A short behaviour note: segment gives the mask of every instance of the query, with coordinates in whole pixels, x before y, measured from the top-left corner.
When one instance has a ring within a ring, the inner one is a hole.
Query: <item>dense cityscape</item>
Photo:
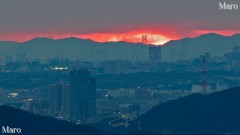
[[[18,53],[15,59],[12,55],[5,56],[5,64],[1,64],[1,76],[0,80],[1,84],[0,99],[0,104],[22,109],[35,114],[45,116],[50,116],[55,118],[72,122],[76,124],[93,124],[105,119],[109,119],[109,125],[114,127],[119,126],[127,126],[127,121],[134,120],[155,106],[159,104],[195,93],[203,93],[202,82],[203,77],[202,70],[203,63],[202,59],[206,57],[206,87],[205,94],[223,90],[240,84],[238,73],[240,69],[238,61],[240,57],[240,47],[236,46],[228,53],[221,57],[213,57],[207,52],[197,58],[188,60],[183,60],[169,63],[165,62],[161,62],[161,46],[149,46],[149,60],[145,61],[110,60],[101,62],[96,62],[76,60],[76,61],[66,58],[50,58],[44,61],[37,59],[29,62],[26,53]],[[121,120],[117,122],[111,121],[117,118]]]
[[[42,135],[240,135],[240,114],[240,56],[240,23],[238,6],[240,1],[236,0],[221,1],[215,0],[203,0],[199,1],[185,0],[103,0],[97,1],[69,0],[0,0],[0,122],[1,134]]]

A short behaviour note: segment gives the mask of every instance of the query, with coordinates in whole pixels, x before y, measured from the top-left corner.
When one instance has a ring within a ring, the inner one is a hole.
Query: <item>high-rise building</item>
[[[96,91],[96,98],[99,99],[106,99],[108,97],[107,92],[107,90],[100,90]]]
[[[8,63],[13,61],[12,56],[13,55],[6,55],[5,58],[5,63]]]
[[[150,46],[149,49],[149,60],[152,62],[160,63],[161,61],[161,46]]]
[[[69,81],[70,86],[69,97],[69,102],[70,116],[74,122],[75,119],[76,123],[78,121],[84,122],[90,117],[95,115],[96,113],[96,79],[90,76],[90,72],[87,70],[83,69],[81,70],[76,70],[70,71],[69,76],[70,76]]]
[[[16,56],[16,61],[21,62],[25,62],[27,60],[27,56],[26,53],[17,53]]]
[[[59,84],[51,84],[49,87],[50,100],[49,105],[49,112],[51,116],[55,117],[59,117],[68,118],[69,110],[69,85],[67,84],[61,83]]]
[[[138,89],[136,90],[135,91],[135,98],[141,100],[146,99],[150,99],[152,97],[150,91],[143,89]]]
[[[125,73],[131,71],[132,65],[133,64],[129,61],[117,59],[118,60],[114,60],[106,61],[103,63],[102,64],[105,71],[105,73]]]

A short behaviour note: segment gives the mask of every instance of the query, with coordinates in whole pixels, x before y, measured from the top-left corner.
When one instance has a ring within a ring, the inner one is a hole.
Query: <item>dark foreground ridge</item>
[[[0,122],[1,130],[0,134],[2,134],[2,126],[7,127],[7,126],[11,128],[21,128],[21,135],[75,135],[79,134],[84,135],[107,135],[107,133],[85,126],[80,125],[80,126],[64,121],[57,120],[53,118],[49,117],[38,116],[24,111],[22,110],[16,109],[6,106],[1,106],[0,109]]]
[[[122,134],[112,133],[108,133],[95,129],[94,128],[82,125],[76,125],[65,121],[61,121],[50,117],[38,116],[24,111],[19,109],[15,109],[7,106],[0,106],[0,128],[1,126],[0,134],[9,134],[30,135],[162,135],[160,134],[149,133],[143,132],[133,132]],[[19,128],[21,129],[21,133],[17,133],[15,130],[15,133],[3,133],[2,127],[4,127],[7,131],[7,127],[12,128]]]
[[[223,134],[240,135],[240,130],[239,126],[240,124],[240,87],[237,87],[207,95],[203,95],[199,94],[192,95],[176,100],[171,101],[158,105],[135,121],[131,122],[129,128],[125,129],[120,129],[128,131],[128,133],[120,134],[117,135],[152,135],[148,132],[158,133],[154,135],[165,133],[172,133],[170,135],[178,135],[174,133],[177,133],[183,135],[188,135],[192,134],[201,135],[221,135],[219,133]],[[11,128],[21,128],[21,135],[68,135],[107,135],[118,134],[115,132],[109,133],[101,131],[106,129],[100,128],[101,130],[86,126],[82,125],[76,125],[65,121],[61,121],[50,117],[39,116],[17,109],[5,106],[0,106],[0,125],[1,129],[0,134],[2,134],[2,126],[6,128],[7,126]],[[141,122],[141,132],[138,132],[136,127],[138,127],[138,122]]]
[[[240,86],[235,88],[231,88],[227,90],[222,91],[207,95],[196,94],[185,97],[180,99],[167,102],[163,104],[158,105],[135,121],[132,126],[132,128],[137,125],[140,120],[141,126],[142,131],[149,131],[153,132],[168,131],[180,133],[188,133],[207,132],[211,131],[214,132],[227,133],[225,134],[231,133],[231,135],[240,135],[240,104],[239,106],[240,100]]]

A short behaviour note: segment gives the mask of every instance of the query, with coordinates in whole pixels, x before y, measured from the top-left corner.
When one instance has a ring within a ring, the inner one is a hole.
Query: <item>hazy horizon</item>
[[[122,41],[95,41],[92,39],[88,38],[84,38],[73,36],[64,37],[56,38],[53,36],[37,36],[35,37],[34,37],[26,41],[22,41],[22,42],[21,41],[13,40],[1,40],[0,38],[0,41],[5,42],[10,42],[24,43],[28,42],[32,40],[41,38],[45,38],[53,40],[60,40],[64,39],[75,38],[85,40],[89,40],[93,42],[102,43],[115,43],[120,42],[133,43],[137,43],[135,44],[141,43],[141,41],[140,37],[138,42]],[[170,41],[174,41],[179,40],[186,38],[196,38],[203,35],[210,34],[215,34],[223,36],[230,37],[235,35],[240,34],[240,32],[234,33],[230,35],[218,34],[220,33],[212,32],[208,32],[210,33],[206,33],[199,35],[191,37],[188,37],[188,36],[176,39],[171,39],[166,42],[162,44],[153,44],[149,43],[148,45],[151,45],[162,46]]]

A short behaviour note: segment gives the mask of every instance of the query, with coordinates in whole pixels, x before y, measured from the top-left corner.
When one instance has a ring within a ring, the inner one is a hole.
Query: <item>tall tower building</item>
[[[151,62],[160,63],[161,61],[161,46],[149,46],[149,59]]]
[[[26,53],[17,53],[16,56],[16,61],[21,62],[25,62],[27,60],[27,56]]]
[[[148,43],[147,35],[142,35],[142,44],[147,45],[145,44],[149,44]]]
[[[95,115],[96,113],[96,79],[90,76],[90,72],[87,70],[84,69],[80,70],[76,70],[70,71],[69,76],[70,77],[69,80],[70,87],[69,100],[70,117],[74,120],[78,121],[79,120],[83,122],[85,122],[87,118],[88,118]]]
[[[51,84],[49,87],[50,102],[49,103],[49,112],[51,116],[56,117],[68,118],[69,110],[69,85],[67,84],[62,83],[58,84]]]
[[[5,58],[5,64],[6,64],[13,61],[12,56],[13,55],[6,55]]]

